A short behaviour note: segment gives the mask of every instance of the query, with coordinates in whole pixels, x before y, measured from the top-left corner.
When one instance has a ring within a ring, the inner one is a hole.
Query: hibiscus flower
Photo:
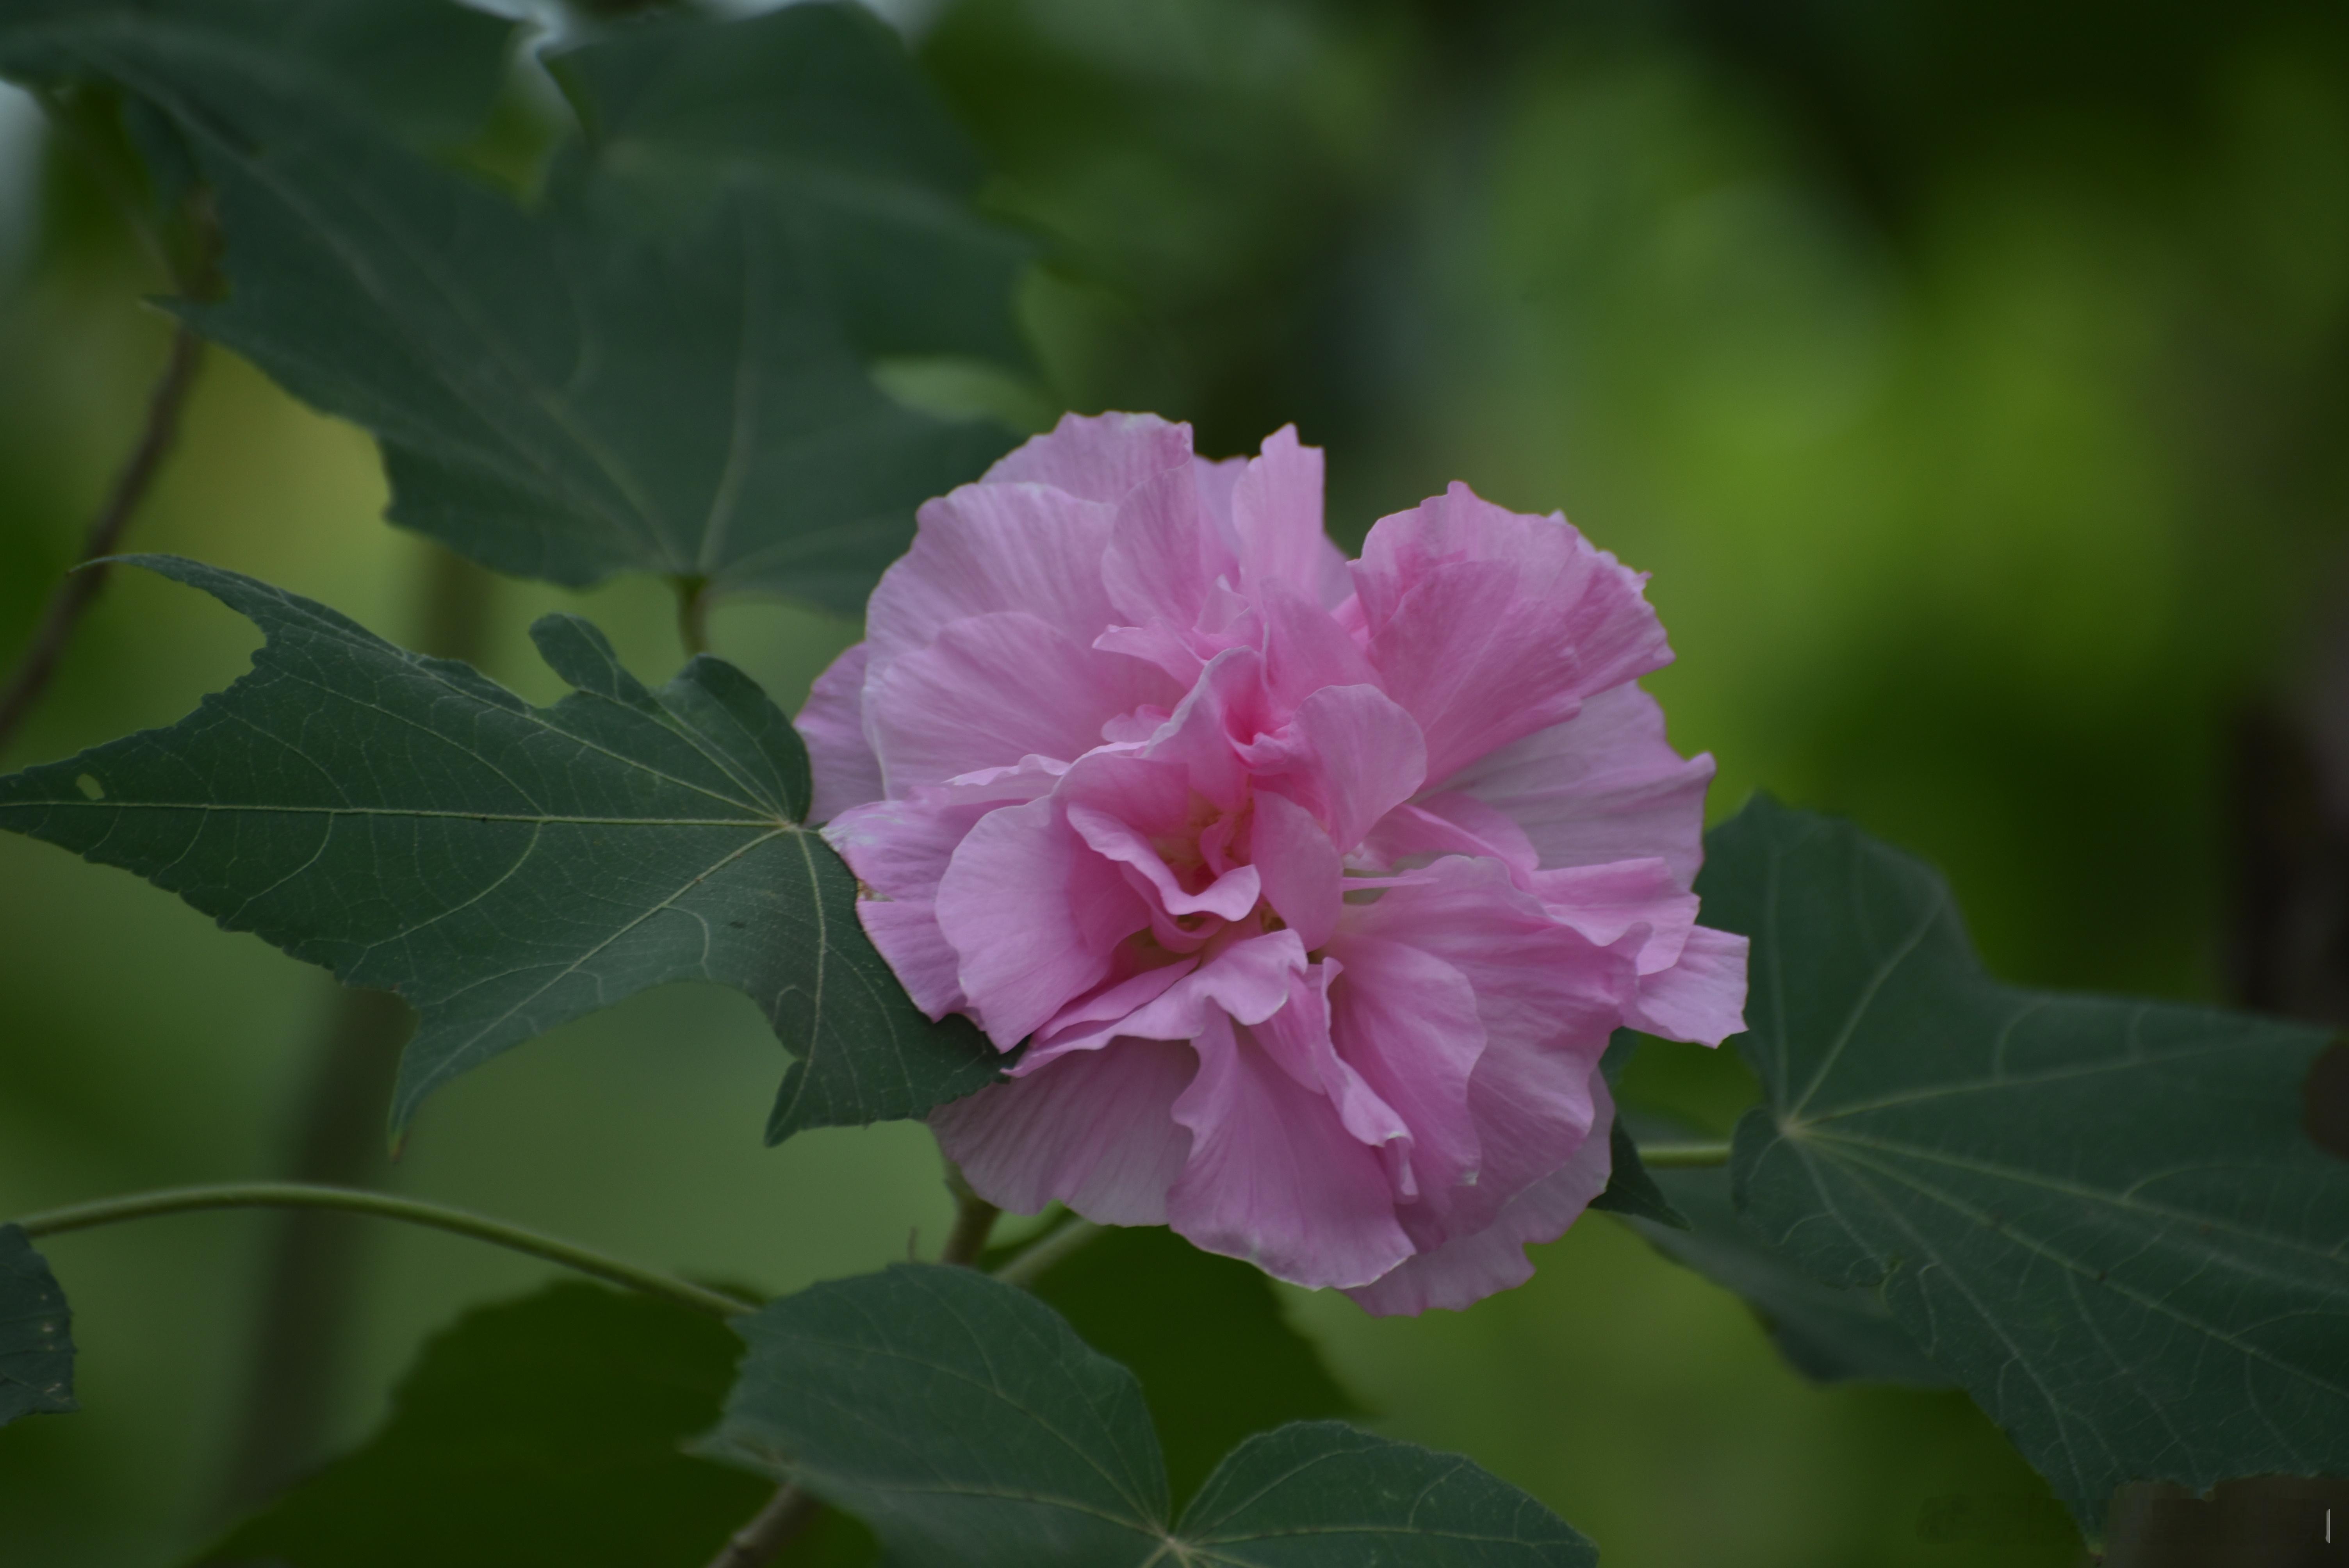
[[[1461,1306],[1530,1276],[1524,1245],[1557,1238],[1608,1183],[1612,1107],[1596,1064],[1616,1027],[1713,1045],[1743,1027],[1745,940],[1696,924],[1702,802],[1713,765],[1671,749],[1659,707],[1635,683],[1672,656],[1643,583],[1563,521],[1508,512],[1463,487],[1377,522],[1351,562],[1324,535],[1321,454],[1284,428],[1253,459],[1199,459],[1188,427],[1146,416],[1071,417],[921,512],[916,541],[872,595],[866,636],[819,679],[800,721],[815,765],[817,819],[868,892],[858,911],[874,943],[926,1013],[966,1013],[1013,1062],[1007,1081],[932,1113],[938,1140],[979,1195],[1017,1212],[1058,1202],[1104,1224],[1159,1224],[1304,1286],[1344,1288],[1373,1313]]]

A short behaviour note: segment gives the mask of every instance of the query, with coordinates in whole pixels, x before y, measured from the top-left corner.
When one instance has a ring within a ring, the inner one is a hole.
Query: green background
[[[1718,754],[1717,816],[1758,787],[1856,819],[1947,870],[1994,972],[2012,981],[2210,998],[2229,992],[2231,740],[2245,716],[2321,691],[2349,509],[2349,56],[2337,7],[1791,3],[1749,26],[1734,5],[966,0],[924,15],[923,61],[997,169],[988,203],[1043,241],[1021,307],[1044,366],[1037,408],[1143,407],[1196,420],[1206,451],[1241,451],[1287,419],[1330,451],[1331,527],[1344,539],[1457,477],[1512,507],[1554,509],[1643,571],[1682,658],[1654,682],[1682,748]],[[1588,1532],[1616,1566],[2068,1563],[2040,1486],[1961,1395],[1806,1386],[1734,1301],[1598,1216],[1543,1253],[1536,1282],[1464,1314],[1372,1322],[1339,1296],[1289,1298],[1382,1431],[1464,1451]],[[906,1125],[760,1143],[782,1054],[745,999],[675,987],[554,1032],[447,1088],[426,1109],[391,1183],[686,1272],[786,1289],[936,1248],[950,1213],[926,1133]],[[330,982],[126,876],[0,838],[0,1214],[150,1185],[277,1174],[333,1000]],[[270,1221],[204,1215],[59,1239],[47,1249],[76,1302],[85,1414],[0,1431],[0,1560],[36,1567],[168,1563],[218,1521]],[[21,102],[1,102],[0,657],[13,657],[132,435],[168,333],[137,300],[163,287],[69,154],[26,137]],[[416,642],[445,573],[424,542],[388,528],[373,447],[215,354],[136,543],[252,573]],[[179,715],[242,670],[253,630],[203,597],[135,573],[113,581],[9,762],[36,762]],[[361,1434],[417,1342],[462,1307],[528,1287],[533,1265],[439,1235],[372,1228],[336,1422]],[[667,589],[633,581],[586,594],[497,584],[487,668],[541,702],[556,695],[522,632],[550,607],[593,616],[648,680],[680,662]],[[719,608],[712,640],[789,707],[856,626],[775,603]],[[1733,1063],[1671,1046],[1636,1066],[1630,1088],[1723,1130],[1745,1093]],[[1928,1541],[1920,1519],[1972,1521],[1972,1541]]]

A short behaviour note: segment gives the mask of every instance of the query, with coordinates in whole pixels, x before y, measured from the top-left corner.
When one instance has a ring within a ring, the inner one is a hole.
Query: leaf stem
[[[678,601],[678,634],[689,658],[707,653],[709,647],[708,620],[708,577],[697,575],[680,575],[673,580]]]
[[[993,1271],[992,1278],[1023,1288],[1030,1285],[1045,1273],[1103,1233],[1103,1225],[1072,1215],[1064,1222],[1032,1242]]]
[[[175,330],[164,370],[151,391],[141,437],[117,478],[106,502],[85,537],[78,569],[68,573],[51,593],[36,633],[0,696],[0,752],[46,689],[78,621],[97,596],[109,573],[103,558],[112,554],[148,492],[177,436],[184,406],[202,357],[203,341],[184,323]]]
[[[988,1238],[1002,1211],[978,1195],[964,1180],[959,1171],[949,1167],[947,1184],[957,1202],[957,1211],[955,1225],[939,1256],[942,1264],[969,1266],[975,1264],[983,1253]]]
[[[370,1191],[287,1182],[202,1185],[158,1190],[47,1211],[14,1221],[31,1239],[167,1214],[212,1210],[255,1208],[315,1208],[345,1210],[450,1232],[554,1263],[597,1278],[726,1319],[756,1310],[757,1304],[622,1261],[503,1222],[462,1210]]]
[[[1645,1166],[1661,1169],[1683,1169],[1722,1167],[1730,1163],[1732,1146],[1729,1141],[1703,1141],[1643,1143],[1639,1146],[1640,1161]]]

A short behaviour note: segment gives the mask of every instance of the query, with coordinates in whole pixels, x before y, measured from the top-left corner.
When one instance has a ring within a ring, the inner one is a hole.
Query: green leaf
[[[294,89],[328,90],[359,105],[408,139],[427,147],[452,147],[478,132],[499,89],[514,28],[512,22],[446,0],[0,0],[0,73],[48,82],[105,72],[102,62],[116,48],[179,58],[228,61],[232,69]]]
[[[2349,1471],[2349,1166],[2316,1150],[2301,1130],[2301,1082],[2328,1037],[2316,1029],[2189,1006],[2018,990],[1982,975],[1942,882],[1928,868],[1841,823],[1758,800],[1712,835],[1700,886],[1708,921],[1754,939],[1745,1053],[1764,1085],[1766,1104],[1739,1125],[1733,1170],[1739,1208],[1770,1245],[1831,1285],[1880,1288],[1896,1320],[1988,1410],[2089,1525],[2121,1482],[2170,1480],[2199,1491],[2231,1475]]]
[[[44,1259],[19,1226],[0,1224],[0,1427],[27,1414],[64,1414],[78,1409],[73,1392],[74,1345],[71,1336],[71,1315],[64,1294]]]
[[[599,633],[574,616],[548,616],[533,630],[543,657],[577,690],[553,707],[534,708],[463,665],[407,654],[326,607],[227,572],[171,557],[143,557],[144,565],[210,593],[258,624],[268,638],[250,673],[181,722],[0,779],[0,825],[141,874],[233,929],[251,932],[355,985],[398,992],[421,1016],[403,1058],[393,1113],[398,1126],[439,1084],[545,1029],[668,980],[709,979],[747,992],[795,1054],[769,1129],[775,1140],[804,1128],[910,1117],[993,1080],[997,1057],[964,1020],[934,1025],[915,1009],[857,923],[854,876],[802,820],[810,799],[806,753],[786,719],[747,676],[718,659],[698,657],[657,695],[623,670]]]
[[[926,250],[919,226],[855,224],[779,181],[733,181],[720,198],[654,225],[575,158],[537,211],[419,158],[326,94],[299,88],[226,54],[188,49],[138,35],[82,42],[82,64],[150,103],[180,125],[217,197],[231,294],[223,303],[176,307],[208,335],[252,360],[302,398],[378,436],[393,492],[389,516],[499,570],[579,586],[637,569],[727,592],[770,591],[855,614],[883,569],[907,547],[918,503],[976,476],[1012,441],[999,425],[940,419],[893,402],[872,377],[876,354],[953,354],[1008,335],[1002,257],[978,279]],[[889,192],[843,168],[846,195],[889,207]],[[772,36],[763,23],[703,23],[713,38]],[[880,30],[859,23],[843,35],[870,49]],[[964,318],[984,305],[983,329]]]
[[[1243,1439],[1290,1421],[1361,1414],[1359,1407],[1325,1367],[1312,1343],[1289,1325],[1265,1274],[1246,1263],[1201,1251],[1165,1227],[1112,1228],[1055,1264],[1033,1282],[1034,1293],[1061,1314],[1085,1343],[1125,1367],[1139,1381],[1161,1442],[1172,1495],[1177,1506],[1193,1496],[1224,1454]]]
[[[1651,1178],[1681,1222],[1677,1226],[1628,1212],[1625,1217],[1658,1251],[1740,1295],[1752,1307],[1783,1356],[1806,1377],[1825,1384],[1850,1379],[1930,1387],[1951,1387],[1952,1377],[1926,1356],[1893,1317],[1879,1291],[1868,1287],[1840,1288],[1820,1282],[1753,1235],[1734,1210],[1727,1169],[1682,1169],[1655,1171]],[[1651,1138],[1686,1137],[1693,1134],[1657,1119],[1637,1118],[1639,1128]]]
[[[583,188],[617,218],[675,226],[732,188],[769,191],[788,202],[852,340],[873,355],[966,356],[1018,367],[1029,362],[1010,306],[1015,284],[1032,250],[1021,236],[977,216],[972,207],[986,169],[929,89],[892,29],[863,5],[801,4],[730,24],[688,19],[644,26],[554,57],[548,63],[570,93],[586,131],[581,156],[597,177]]]
[[[1246,1441],[1210,1478],[1179,1526],[1170,1525],[1167,1481],[1140,1385],[1125,1369],[1087,1347],[1065,1321],[1033,1296],[968,1269],[901,1264],[882,1274],[817,1285],[736,1321],[750,1349],[723,1421],[704,1450],[799,1484],[870,1524],[892,1561],[914,1568],[1132,1568],[1185,1563],[1246,1564],[1260,1568],[1351,1568],[1368,1563],[1422,1568],[1578,1568],[1597,1561],[1589,1543],[1527,1496],[1460,1459],[1381,1439],[1334,1423],[1299,1423]]]
[[[388,1418],[362,1447],[320,1470],[196,1558],[200,1563],[279,1563],[289,1568],[506,1568],[526,1563],[626,1563],[634,1568],[699,1568],[771,1493],[766,1482],[682,1452],[681,1440],[716,1418],[740,1346],[721,1323],[671,1305],[571,1282],[471,1313],[433,1338],[394,1394]]]

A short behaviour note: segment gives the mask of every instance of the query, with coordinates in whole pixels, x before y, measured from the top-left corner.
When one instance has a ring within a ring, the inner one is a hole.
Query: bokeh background
[[[1195,421],[1204,450],[1237,453],[1285,421],[1329,450],[1332,529],[1347,540],[1454,478],[1521,510],[1563,509],[1599,543],[1646,571],[1681,660],[1654,681],[1682,748],[1719,757],[1718,815],[1757,789],[1845,813],[1944,867],[1996,972],[2024,983],[2300,1004],[2255,962],[2276,845],[2326,840],[2349,469],[2349,10],[2280,0],[955,0],[889,10],[996,171],[988,200],[1043,247],[1021,303],[1041,366],[1030,413],[1141,407]],[[1733,1300],[1597,1217],[1547,1251],[1536,1283],[1464,1314],[1372,1323],[1341,1299],[1290,1293],[1290,1308],[1388,1432],[1468,1452],[1595,1535],[1615,1568],[2069,1563],[2079,1550],[2037,1482],[1961,1395],[1806,1385]],[[934,1151],[915,1126],[759,1142],[781,1054],[740,996],[673,988],[551,1034],[440,1093],[388,1181],[665,1265],[785,1289],[935,1246],[949,1215]],[[126,876],[0,837],[0,1214],[152,1185],[297,1170],[325,1057],[377,1040],[326,979]],[[160,1566],[195,1545],[235,1493],[276,1221],[202,1215],[57,1240],[77,1309],[85,1415],[0,1431],[0,1559],[15,1568]],[[136,546],[194,554],[314,595],[409,644],[468,642],[494,676],[541,701],[555,694],[522,633],[546,608],[584,609],[648,678],[680,662],[666,588],[635,582],[581,595],[475,577],[378,520],[385,493],[371,444],[215,353]],[[82,169],[16,95],[0,92],[0,660],[13,657],[132,437],[168,332],[140,299],[166,286]],[[127,573],[108,587],[12,765],[171,720],[241,672],[254,633],[202,596]],[[527,1287],[534,1267],[465,1242],[379,1227],[347,1231],[357,1286],[322,1422],[330,1442],[364,1433],[419,1339],[463,1307]],[[722,607],[713,641],[789,707],[858,628],[782,604]],[[1733,1062],[1674,1047],[1634,1069],[1648,1098],[1723,1130],[1748,1092]]]

